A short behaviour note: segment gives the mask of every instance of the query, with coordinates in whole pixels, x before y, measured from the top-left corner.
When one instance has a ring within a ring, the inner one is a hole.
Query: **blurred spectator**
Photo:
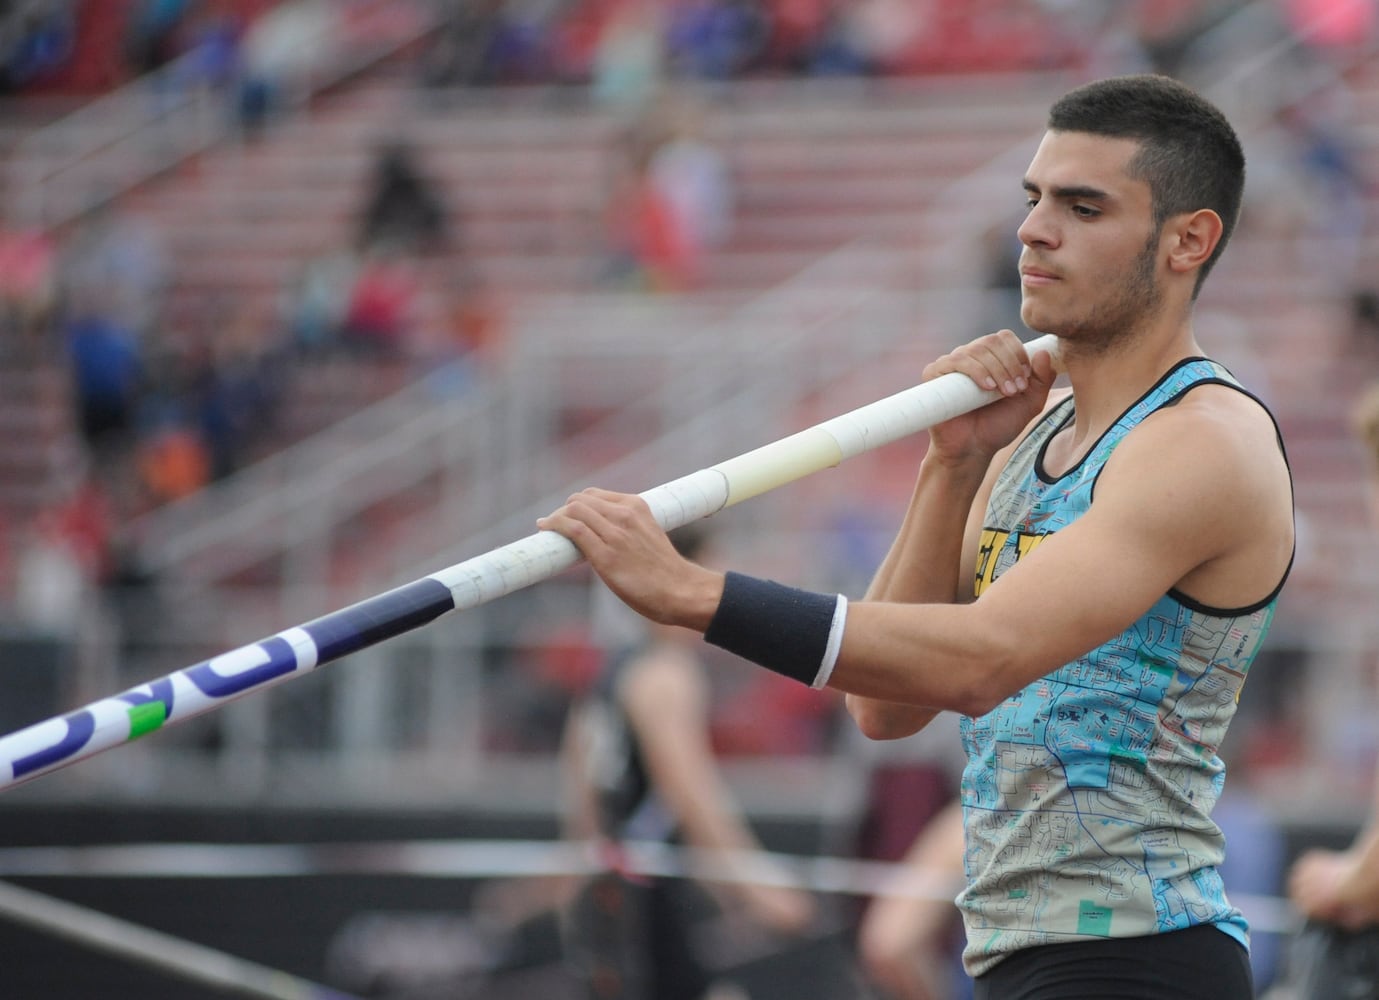
[[[553,5],[538,3],[506,3],[496,23],[496,30],[489,42],[488,57],[489,83],[515,85],[552,83],[551,38]]]
[[[585,84],[591,80],[595,52],[607,21],[612,11],[621,0],[587,0],[569,6],[551,23],[549,35],[549,53],[551,78],[553,82],[565,84]]]
[[[859,0],[843,8],[847,36],[867,72],[877,74],[891,73],[899,69],[909,51],[920,44],[936,19],[934,5],[903,0]]]
[[[444,20],[419,59],[419,77],[423,85],[430,87],[473,86],[491,83],[493,75],[490,56],[493,40],[497,33],[504,0],[475,0],[469,3],[456,4],[445,12]]]
[[[693,250],[678,210],[662,187],[651,177],[651,164],[657,141],[640,128],[629,128],[612,154],[611,172],[604,203],[605,265],[603,281],[631,291],[676,292],[685,290],[693,285]]]
[[[339,344],[358,268],[358,259],[347,250],[327,248],[309,257],[283,289],[280,301],[280,320],[287,332],[292,345],[297,351],[310,356],[326,354]]]
[[[396,140],[382,144],[376,151],[372,177],[362,207],[358,224],[357,248],[361,253],[386,244],[406,254],[431,252],[443,249],[449,243],[451,220],[438,184],[420,166],[416,149],[406,141]]]
[[[131,443],[137,410],[144,381],[144,367],[142,353],[135,333],[95,294],[74,302],[62,328],[74,384],[79,430],[94,459],[103,471],[109,461],[119,459]]]
[[[1327,260],[1326,275],[1345,294],[1366,282],[1361,270],[1364,238],[1370,216],[1368,203],[1376,188],[1353,136],[1353,98],[1341,81],[1333,81],[1332,85],[1300,97],[1293,95],[1269,108],[1269,120],[1246,137],[1246,154],[1252,164],[1252,181],[1246,193],[1241,222],[1254,231],[1273,238],[1272,247],[1292,258],[1290,262],[1305,273],[1315,271],[1315,261]]]
[[[609,869],[591,877],[575,896],[566,918],[568,953],[584,997],[635,1000],[709,1000],[714,977],[696,952],[694,926],[697,895],[695,883],[673,878],[644,878],[619,870],[623,842],[680,843],[702,851],[719,852],[718,863],[732,865],[734,854],[760,849],[758,839],[739,811],[721,777],[708,736],[709,687],[696,636],[681,628],[648,625],[645,636],[612,656],[588,695],[571,710],[561,755],[567,793],[565,826],[569,838],[595,842]],[[815,915],[816,902],[805,893],[744,877],[722,885],[758,924],[779,934],[796,935],[806,930]],[[672,539],[685,555],[696,558],[706,544],[705,528],[700,523],[680,529]]]
[[[203,438],[189,424],[173,418],[164,418],[142,434],[137,448],[136,463],[144,501],[148,506],[157,506],[187,497],[205,487],[211,480],[211,458]]]
[[[196,352],[210,352],[209,344],[197,341],[194,347],[159,331],[159,335],[150,339],[143,355],[144,386],[139,403],[137,418],[137,435],[131,462],[135,476],[134,493],[124,514],[134,516],[171,499],[177,489],[171,484],[191,478],[183,471],[172,471],[164,465],[179,459],[180,445],[166,449],[165,444],[174,435],[184,431],[195,440],[195,448],[206,457],[206,445],[198,423],[195,393],[200,369],[194,359]],[[199,462],[207,469],[204,479],[209,480],[209,456]]]
[[[94,296],[100,297],[104,309],[139,338],[146,336],[155,326],[169,278],[166,256],[160,236],[149,222],[117,201],[103,203],[81,221],[63,245],[59,267],[59,281],[62,299],[68,302]]]
[[[850,9],[840,5],[830,5],[819,31],[811,43],[806,46],[803,53],[802,66],[810,76],[831,77],[862,75],[872,70],[860,33],[854,31]]]
[[[342,344],[355,352],[378,359],[400,359],[406,355],[414,328],[421,289],[414,262],[391,243],[374,244],[366,255],[354,279],[341,333]]]
[[[865,862],[905,863],[915,881],[896,880],[896,895],[857,900],[856,946],[861,967],[883,1000],[954,1000],[971,996],[971,981],[962,970],[961,953],[965,940],[955,900],[963,884],[961,810],[957,797],[965,763],[956,713],[942,713],[926,728],[902,740],[886,742],[867,741],[853,726],[841,730],[841,749],[853,770],[866,776],[854,829],[844,851]]]
[[[666,32],[667,51],[673,76],[704,80],[721,81],[742,77],[759,64],[767,48],[769,25],[766,14],[755,0],[688,0],[673,6]]]
[[[706,135],[703,109],[688,100],[668,105],[669,134],[650,154],[649,177],[676,216],[676,225],[684,241],[686,283],[692,285],[701,283],[704,256],[725,246],[732,233],[735,202],[732,176],[725,154]]]
[[[91,584],[78,557],[62,534],[57,519],[43,512],[36,519],[19,548],[16,571],[16,612],[20,621],[42,632],[56,634],[69,634],[80,617],[82,607],[90,598]]]
[[[57,251],[52,236],[40,229],[0,223],[0,325],[0,333],[7,350],[17,342],[25,352],[41,347],[39,340],[45,332],[55,309],[57,282]]]
[[[250,22],[241,39],[237,91],[239,122],[247,138],[255,138],[281,109],[294,105],[308,92],[315,78],[337,55],[337,11],[328,0],[282,0]]]
[[[765,39],[762,55],[763,64],[768,70],[801,75],[807,70],[806,54],[824,30],[829,14],[829,0],[769,0],[765,5],[769,30]]]
[[[633,0],[615,0],[616,5],[610,13],[595,47],[591,69],[591,96],[597,105],[632,117],[641,112],[657,93],[663,79],[665,55],[662,23],[658,9],[653,5]]]
[[[1187,68],[1186,61],[1193,44],[1199,40],[1207,29],[1219,21],[1224,5],[1198,0],[1152,0],[1131,5],[1133,12],[1133,33],[1140,51],[1149,63],[1150,71],[1181,78]]]
[[[1296,861],[1288,877],[1288,894],[1308,922],[1289,954],[1289,997],[1293,1000],[1326,1000],[1336,997],[1351,997],[1369,1000],[1379,996],[1379,770],[1376,771],[1368,821],[1345,851],[1310,849]],[[1379,385],[1372,385],[1356,404],[1353,413],[1355,431],[1365,447],[1372,524],[1379,528]]]
[[[1320,242],[1320,248],[1309,243],[1300,248],[1303,262],[1326,258],[1328,274],[1344,287],[1357,283],[1362,244],[1367,229],[1368,207],[1375,188],[1367,170],[1363,168],[1364,151],[1353,139],[1351,96],[1339,82],[1325,90],[1280,108],[1279,116],[1288,144],[1297,157],[1306,199],[1306,236]]]
[[[209,458],[211,478],[218,479],[237,471],[245,462],[255,444],[272,433],[280,395],[277,377],[281,370],[268,337],[273,328],[253,306],[244,306],[231,315],[216,341],[195,386],[200,426]]]
[[[889,1000],[951,1000],[972,995],[971,983],[963,973],[960,958],[963,934],[955,898],[964,885],[962,808],[955,798],[925,824],[903,858],[909,877],[898,881],[893,895],[880,895],[871,901],[858,931],[858,949],[863,969]]]
[[[507,318],[505,306],[498,294],[475,269],[462,266],[440,292],[435,323],[423,332],[425,340],[419,347],[418,365],[433,388],[448,396],[462,392],[496,365],[505,338]]]
[[[7,5],[0,17],[0,92],[18,92],[44,79],[65,65],[73,54],[76,23],[73,0],[16,0]]]
[[[459,350],[478,366],[486,367],[495,363],[503,345],[507,323],[506,308],[497,291],[473,268],[465,268],[456,282],[452,299],[450,315],[454,337]]]
[[[182,51],[182,32],[193,0],[143,0],[131,11],[126,30],[125,51],[127,64],[137,76],[157,71],[174,60]]]
[[[245,26],[241,19],[233,13],[218,11],[202,11],[189,23],[186,30],[185,53],[179,64],[177,84],[190,91],[202,89],[212,94],[228,90],[234,82],[239,68],[239,45]]]
[[[113,520],[109,500],[101,483],[89,466],[82,466],[62,487],[62,494],[36,515],[17,555],[16,604],[21,619],[39,629],[58,634],[76,634],[95,590],[106,582],[112,568]]]
[[[1372,52],[1379,23],[1379,10],[1373,0],[1283,0],[1282,5],[1290,29],[1300,41],[1314,51],[1324,56],[1337,67],[1343,69]]]

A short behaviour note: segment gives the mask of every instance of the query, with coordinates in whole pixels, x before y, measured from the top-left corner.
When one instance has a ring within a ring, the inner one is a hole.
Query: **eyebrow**
[[[1047,193],[1052,197],[1068,200],[1088,200],[1105,201],[1110,200],[1111,196],[1107,191],[1087,185],[1072,185],[1070,186],[1055,186]],[[1022,183],[1025,190],[1031,193],[1043,193],[1038,185],[1028,178],[1024,178]]]

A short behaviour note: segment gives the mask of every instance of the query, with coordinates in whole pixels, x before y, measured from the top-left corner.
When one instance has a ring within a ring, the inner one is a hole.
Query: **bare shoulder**
[[[1169,472],[1182,489],[1192,485],[1191,493],[1183,499],[1221,500],[1226,493],[1240,505],[1291,510],[1291,487],[1279,432],[1271,416],[1259,401],[1234,387],[1214,384],[1194,387],[1175,404],[1153,412],[1123,442],[1124,457],[1148,475],[1163,476]]]
[[[1276,425],[1261,403],[1231,386],[1206,385],[1193,388],[1175,405],[1156,411],[1131,432],[1106,465],[1108,486],[1130,502],[1137,500],[1138,519],[1165,544],[1182,544],[1203,556],[1201,563],[1178,583],[1179,588],[1208,604],[1223,607],[1243,606],[1266,595],[1285,574],[1293,553],[1294,527],[1292,483]]]
[[[1156,445],[1165,446],[1189,461],[1192,454],[1207,455],[1214,460],[1238,459],[1254,465],[1267,464],[1271,455],[1283,462],[1283,454],[1278,428],[1263,404],[1246,392],[1232,386],[1209,384],[1191,388],[1176,404],[1158,410],[1143,422],[1144,438],[1153,440]]]

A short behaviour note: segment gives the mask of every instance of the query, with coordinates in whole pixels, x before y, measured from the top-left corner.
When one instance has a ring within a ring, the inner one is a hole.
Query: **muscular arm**
[[[922,466],[903,524],[865,596],[866,602],[949,604],[971,598],[971,559],[963,556],[973,549],[971,523],[979,524],[980,504],[974,503],[974,496],[989,494],[989,484],[983,486],[983,470],[977,466],[955,467],[927,459]],[[902,703],[848,693],[845,705],[861,731],[871,739],[894,739],[908,736],[927,725],[941,710],[932,707]],[[964,568],[968,570],[965,594],[962,584]]]
[[[1073,524],[1048,537],[969,605],[926,605],[862,602],[850,606],[842,648],[830,684],[850,693],[980,715],[1023,686],[1092,649],[1123,630],[1171,588],[1178,587],[1203,602],[1224,607],[1248,605],[1267,596],[1285,571],[1292,549],[1291,503],[1286,471],[1263,412],[1255,419],[1231,401],[1222,410],[1218,396],[1216,407],[1186,401],[1147,420],[1121,444],[1100,475],[1092,508]]]

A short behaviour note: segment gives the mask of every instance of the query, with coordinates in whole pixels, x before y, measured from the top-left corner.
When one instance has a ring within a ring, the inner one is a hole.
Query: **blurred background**
[[[586,484],[641,491],[909,386],[951,344],[1018,322],[1019,181],[1053,97],[1091,76],[1149,70],[1176,75],[1215,98],[1239,127],[1251,165],[1242,225],[1198,306],[1198,339],[1270,403],[1282,427],[1297,482],[1299,553],[1277,620],[1226,746],[1242,891],[1276,896],[1286,861],[1306,844],[1346,844],[1367,814],[1376,747],[1376,547],[1365,453],[1350,431],[1350,406],[1379,371],[1379,84],[1375,2],[1353,0],[40,0],[11,0],[0,7],[0,724],[6,733],[301,623],[531,533],[534,519]],[[0,877],[367,997],[569,997],[549,928],[523,921],[540,892],[488,854],[408,867],[400,850],[352,854],[333,871],[314,854],[237,854],[228,847],[554,841],[560,835],[558,747],[564,716],[628,625],[580,570],[365,650],[314,674],[0,795]],[[955,747],[945,737],[868,747],[841,717],[840,700],[715,658],[712,737],[736,796],[768,848],[789,853],[893,860],[956,787]],[[923,446],[921,435],[715,516],[731,566],[808,587],[860,594],[898,522]],[[0,923],[6,997],[207,997],[221,994],[15,923]],[[748,948],[719,934],[716,953],[751,997],[880,997],[852,954],[861,895],[836,894],[814,948]],[[157,853],[37,855],[32,849],[162,845],[226,847],[162,866]]]

